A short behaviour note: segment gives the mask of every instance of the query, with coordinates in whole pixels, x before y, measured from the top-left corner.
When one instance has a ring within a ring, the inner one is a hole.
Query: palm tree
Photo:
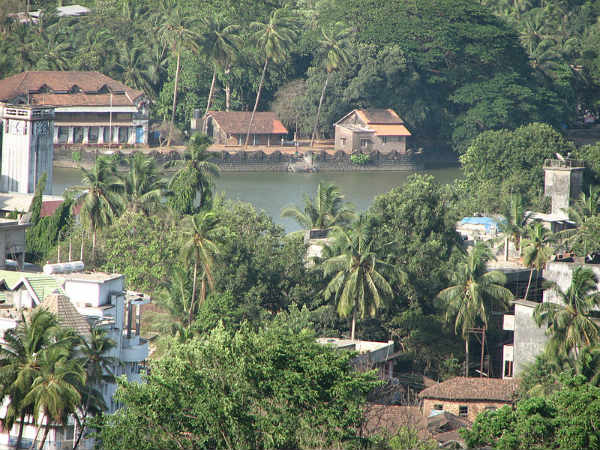
[[[197,51],[199,47],[197,42],[199,35],[193,30],[194,24],[193,17],[185,13],[182,8],[175,1],[168,6],[170,6],[167,12],[166,19],[160,27],[158,32],[161,39],[176,55],[176,68],[174,81],[172,111],[168,137],[166,145],[170,147],[172,131],[174,124],[176,109],[178,84],[181,67],[181,56],[184,49],[189,49],[193,51]]]
[[[523,241],[524,252],[523,257],[523,263],[531,269],[528,283],[525,295],[525,299],[527,299],[532,279],[533,271],[537,272],[541,271],[554,252],[553,243],[555,239],[552,233],[544,227],[542,223],[537,222],[527,229],[526,237]]]
[[[210,203],[213,185],[213,178],[219,176],[219,169],[217,165],[209,161],[211,156],[207,149],[211,142],[209,136],[197,134],[192,137],[186,153],[183,165],[176,173],[171,180],[169,188],[172,193],[169,203],[174,210],[180,214],[193,214],[201,206],[206,206]]]
[[[55,317],[45,310],[36,308],[29,317],[22,315],[21,320],[17,327],[13,329],[6,330],[3,337],[4,342],[0,347],[0,394],[3,399],[8,399],[7,409],[2,428],[10,430],[18,420],[19,428],[16,444],[16,449],[21,446],[25,417],[33,413],[33,409],[24,402],[25,397],[32,387],[41,352],[50,345],[61,345],[58,341],[53,339],[58,329],[58,324]]]
[[[24,398],[24,404],[33,406],[33,417],[35,422],[39,423],[37,432],[32,444],[31,448],[35,447],[35,441],[43,424],[43,418],[47,419],[39,449],[43,449],[51,424],[64,424],[69,414],[74,413],[81,400],[81,395],[77,387],[85,384],[85,371],[80,362],[73,358],[69,348],[55,346],[42,350],[39,357],[39,364],[36,370],[36,374],[30,390]]]
[[[526,212],[523,204],[523,200],[521,194],[512,194],[510,197],[510,202],[504,202],[502,214],[505,220],[500,224],[501,230],[512,241],[515,246],[515,249],[521,253],[521,240],[526,231],[527,223],[531,217],[531,213]]]
[[[319,103],[311,140],[311,146],[313,146],[316,136],[318,128],[321,109],[325,94],[326,89],[332,72],[339,70],[343,66],[348,64],[349,55],[344,45],[345,41],[350,33],[350,29],[346,27],[341,23],[337,23],[333,29],[329,32],[324,29],[322,31],[322,37],[320,44],[326,54],[325,61],[325,66],[327,74],[323,87]]]
[[[157,81],[157,73],[150,67],[150,61],[145,48],[141,47],[133,46],[130,41],[124,41],[117,46],[117,55],[115,67],[121,81],[125,84],[144,91],[148,95],[153,94],[154,90],[154,85]]]
[[[115,164],[112,160],[107,159],[103,157],[99,157],[91,170],[81,169],[83,174],[82,181],[83,185],[82,188],[87,190],[75,203],[75,205],[81,205],[81,210],[80,214],[83,221],[87,223],[91,230],[92,234],[92,260],[95,261],[95,251],[96,247],[97,231],[102,228],[111,224],[114,218],[119,214],[122,209],[122,202],[119,194],[122,190],[124,184],[122,180],[117,176]]]
[[[187,270],[176,266],[171,273],[168,285],[157,297],[156,301],[161,308],[166,311],[166,315],[157,314],[153,316],[153,326],[157,331],[174,335],[181,334],[183,329],[185,329],[190,317],[196,316],[197,308],[192,303],[192,289],[189,282],[189,274]]]
[[[245,149],[247,147],[256,111],[259,103],[266,72],[269,62],[280,63],[284,61],[287,55],[289,48],[296,37],[295,22],[287,8],[280,8],[272,11],[266,23],[256,22],[251,22],[250,27],[254,32],[254,39],[258,48],[264,50],[264,63],[258,89],[255,103],[249,123],[245,143]]]
[[[103,383],[107,383],[114,382],[113,368],[117,361],[114,357],[107,356],[116,345],[114,341],[106,336],[106,331],[101,328],[95,327],[91,329],[91,335],[89,339],[81,339],[78,352],[81,356],[80,360],[82,363],[86,373],[86,381],[85,385],[78,388],[84,400],[79,406],[79,414],[73,415],[77,421],[79,431],[73,449],[77,448],[84,433],[87,426],[87,418],[92,411],[99,412],[106,409],[103,398],[97,388]]]
[[[378,309],[383,306],[384,299],[388,298],[393,295],[391,287],[385,276],[380,272],[380,268],[386,266],[372,250],[373,240],[368,239],[362,228],[360,221],[350,233],[338,227],[334,237],[334,243],[331,248],[334,254],[322,262],[321,269],[325,277],[331,279],[323,292],[326,301],[333,297],[337,305],[337,310],[340,317],[347,317],[352,314],[351,340],[355,340],[355,330],[357,314],[361,319],[365,317],[367,313],[373,318]]]
[[[534,317],[538,326],[545,323],[552,343],[560,350],[563,355],[568,355],[573,351],[577,359],[581,350],[585,347],[599,344],[600,331],[598,326],[590,315],[600,304],[600,295],[596,288],[598,280],[592,269],[579,266],[573,270],[571,283],[567,290],[563,291],[555,284],[554,289],[561,303],[549,302],[544,302],[536,306],[534,313]]]
[[[182,250],[186,261],[193,262],[193,275],[192,294],[189,309],[188,321],[187,326],[191,325],[196,305],[196,292],[198,272],[199,267],[202,271],[201,280],[200,305],[206,297],[206,283],[212,289],[214,289],[214,279],[212,273],[213,263],[213,255],[218,254],[219,250],[216,244],[211,238],[214,232],[218,221],[214,212],[210,211],[206,211],[190,217],[186,217],[185,229],[184,233],[187,238]]]
[[[317,193],[314,199],[305,194],[304,197],[304,212],[300,211],[296,206],[289,206],[284,208],[281,213],[281,217],[289,217],[294,219],[303,227],[307,229],[327,229],[337,225],[341,226],[346,225],[356,217],[351,205],[343,202],[344,196],[336,185],[320,182],[317,188]]]
[[[598,222],[600,218],[600,188],[591,186],[588,194],[582,192],[580,196],[568,210],[569,219],[576,223],[576,228],[561,231],[558,234],[569,249],[577,251],[580,256],[587,256],[596,252],[598,248]]]
[[[124,181],[124,189],[123,193],[127,204],[127,208],[136,213],[140,211],[147,215],[160,203],[162,199],[167,193],[167,181],[160,178],[154,159],[141,153],[136,153],[128,159],[129,169]]]
[[[506,277],[501,271],[488,271],[486,266],[491,257],[491,252],[485,244],[478,242],[469,253],[463,255],[451,277],[451,285],[440,292],[437,297],[444,302],[446,309],[446,319],[455,318],[455,334],[460,333],[465,341],[466,367],[465,376],[469,375],[469,330],[479,325],[487,329],[489,308],[497,305],[505,308],[507,302],[512,298],[512,293],[505,287]]]
[[[200,43],[202,52],[213,65],[213,74],[205,113],[209,112],[213,96],[216,78],[218,71],[223,71],[230,65],[235,53],[241,42],[237,33],[240,27],[237,25],[226,24],[223,20],[214,18],[210,16],[206,16],[202,21],[205,29],[200,36]]]

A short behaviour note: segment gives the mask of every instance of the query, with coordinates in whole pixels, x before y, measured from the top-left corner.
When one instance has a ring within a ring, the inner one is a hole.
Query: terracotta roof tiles
[[[482,401],[496,401],[509,403],[513,401],[518,385],[516,381],[511,379],[479,378],[456,377],[427,388],[419,393],[419,398],[425,398],[455,401],[461,400]]]
[[[246,134],[251,116],[251,112],[231,111],[227,112],[223,111],[210,111],[206,114],[205,118],[209,116],[213,118],[222,130],[229,134]],[[283,135],[288,133],[288,131],[278,118],[274,112],[255,112],[251,134],[274,134]]]
[[[76,333],[85,338],[89,338],[91,334],[89,323],[87,321],[76,309],[66,295],[60,294],[51,294],[46,297],[39,307],[45,309],[55,315],[58,321],[63,327],[73,329]]]

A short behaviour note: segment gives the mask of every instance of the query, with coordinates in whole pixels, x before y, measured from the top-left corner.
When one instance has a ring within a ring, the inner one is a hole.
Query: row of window
[[[383,144],[389,143],[392,142],[398,142],[402,139],[401,138],[397,138],[394,136],[381,136],[380,138]],[[371,142],[370,139],[366,138],[361,138],[360,141],[360,147],[364,148],[368,147],[370,142]],[[345,146],[347,142],[347,138],[345,137],[341,137],[340,140],[340,145]]]
[[[98,143],[99,139],[99,127],[88,127],[88,143],[92,144],[94,143]],[[116,127],[118,131],[118,142],[122,144],[128,142],[129,136],[129,127]],[[69,136],[69,127],[59,126],[57,136],[59,143],[67,143]],[[84,135],[84,127],[73,127],[73,143],[82,143]],[[112,142],[112,135],[110,127],[103,127],[103,142],[106,143]]]
[[[463,417],[467,417],[468,415],[468,406],[464,405],[460,405],[459,408],[459,416]],[[444,409],[442,404],[435,404],[433,408],[435,410],[439,411],[443,411]],[[488,406],[484,408],[487,411],[495,411],[497,408],[494,406]]]

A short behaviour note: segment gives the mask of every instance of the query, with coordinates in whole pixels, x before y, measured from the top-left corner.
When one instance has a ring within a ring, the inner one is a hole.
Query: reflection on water
[[[410,172],[324,172],[304,174],[300,173],[258,172],[243,173],[225,172],[216,180],[217,192],[224,192],[227,197],[252,203],[273,217],[274,221],[284,226],[287,232],[296,230],[300,227],[291,219],[280,218],[280,212],[283,207],[292,204],[302,205],[303,194],[314,195],[319,182],[324,181],[336,184],[346,196],[346,200],[354,204],[358,211],[364,211],[369,207],[376,195],[387,192],[393,188],[403,184],[411,174]],[[81,184],[81,172],[76,169],[54,168],[53,194],[62,194],[66,187]],[[461,175],[460,169],[455,168],[429,170],[419,173],[430,173],[441,183],[449,183]]]

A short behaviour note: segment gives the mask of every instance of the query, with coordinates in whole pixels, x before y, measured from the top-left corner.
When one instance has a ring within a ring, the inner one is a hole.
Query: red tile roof
[[[252,113],[250,112],[231,111],[227,112],[221,111],[209,111],[204,118],[211,116],[222,130],[229,134],[246,134]],[[286,135],[288,131],[278,118],[274,112],[256,112],[254,117],[251,134],[269,134]]]
[[[45,217],[52,216],[56,210],[63,202],[63,200],[52,200],[50,201],[43,201],[40,212],[40,217]]]
[[[356,110],[357,114],[368,124],[403,124],[403,121],[394,110],[390,109],[359,109],[361,110]]]
[[[37,101],[37,104],[44,104],[60,106],[73,105],[94,105],[101,101],[103,105],[110,105],[110,96],[109,92],[113,92],[113,105],[121,104],[132,105],[143,95],[142,91],[133,89],[120,82],[98,72],[72,71],[28,71],[0,80],[0,101],[10,101],[19,96],[30,94],[32,99]],[[75,88],[79,88],[79,92],[70,92]],[[48,91],[42,94],[41,90]],[[103,91],[104,87],[108,92]]]
[[[511,379],[479,378],[456,377],[427,388],[419,393],[420,398],[447,400],[450,401],[496,401],[509,403],[513,401],[518,385],[516,381]]]

